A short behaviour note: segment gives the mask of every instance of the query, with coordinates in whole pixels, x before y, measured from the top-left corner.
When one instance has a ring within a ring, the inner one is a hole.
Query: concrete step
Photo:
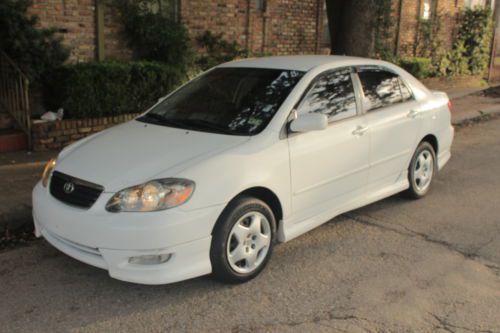
[[[27,150],[28,148],[28,139],[24,132],[18,130],[12,129],[0,129],[0,153],[14,152],[18,151]]]

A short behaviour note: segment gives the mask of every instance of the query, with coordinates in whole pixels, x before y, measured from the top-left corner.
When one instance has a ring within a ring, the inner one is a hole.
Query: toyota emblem
[[[71,194],[75,189],[75,185],[71,182],[66,182],[63,187],[64,192],[67,194]]]

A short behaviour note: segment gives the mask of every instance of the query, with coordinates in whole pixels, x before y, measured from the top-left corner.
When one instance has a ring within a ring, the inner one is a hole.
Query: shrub
[[[189,38],[187,30],[182,23],[178,22],[170,15],[165,15],[164,12],[151,10],[155,7],[154,0],[113,0],[112,5],[118,9],[119,15],[121,22],[124,26],[124,36],[128,45],[133,52],[134,59],[139,60],[156,61],[161,62],[187,70],[192,61],[192,52],[189,46]]]
[[[463,42],[464,41],[457,41],[454,45],[452,49],[447,55],[445,60],[443,61],[446,65],[444,72],[449,76],[470,75],[471,73],[469,66],[469,60],[470,60],[467,56],[467,50]]]
[[[26,12],[28,8],[31,4],[31,0],[2,0],[0,3],[0,49],[4,50],[21,68],[32,80],[37,80],[45,72],[51,70],[65,62],[69,55],[69,51],[63,46],[60,39],[55,36],[56,29],[47,29],[37,28],[38,21],[38,17],[34,16],[28,16]]]
[[[467,8],[461,14],[459,20],[458,34],[456,43],[460,44],[459,47],[463,46],[464,50],[463,54],[468,60],[468,65],[470,73],[474,75],[483,74],[488,67],[493,29],[492,13],[489,7],[482,8],[480,7],[474,7],[473,9]]]
[[[196,58],[196,65],[202,70],[206,70],[219,64],[239,58],[248,57],[249,55],[249,51],[243,48],[235,41],[229,42],[223,39],[223,34],[214,34],[209,31],[206,31],[195,39],[198,45],[202,50],[202,54]]]
[[[471,75],[479,75],[484,74],[488,67],[490,54],[491,40],[493,31],[492,14],[490,8],[474,7],[473,9],[467,8],[460,14],[458,21],[459,22],[457,35],[451,50],[442,58],[438,66],[436,75],[446,76]]]
[[[431,71],[432,65],[431,60],[427,58],[415,57],[405,57],[398,60],[399,67],[400,66],[417,78],[422,79],[428,77]]]
[[[159,63],[141,61],[143,62],[90,62],[64,66],[51,74],[45,85],[44,99],[46,108],[51,109],[64,108],[66,118],[87,118],[118,115],[128,113],[142,112],[155,103],[161,97],[165,95],[179,85],[185,80],[185,73],[178,68]]]

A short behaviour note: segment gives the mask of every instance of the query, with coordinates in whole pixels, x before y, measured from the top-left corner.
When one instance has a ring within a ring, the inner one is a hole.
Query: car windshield
[[[254,135],[259,133],[265,128],[296,84],[303,76],[304,72],[289,70],[250,68],[217,68],[198,77],[187,84],[153,108],[153,109],[138,119],[139,121],[186,129],[233,135]]]

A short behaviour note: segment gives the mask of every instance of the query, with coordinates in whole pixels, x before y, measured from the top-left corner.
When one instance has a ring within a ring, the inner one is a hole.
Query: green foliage
[[[185,80],[185,73],[177,67],[155,62],[140,61],[142,62],[92,62],[67,65],[52,73],[51,77],[45,85],[46,90],[44,94],[45,106],[49,109],[64,108],[66,118],[87,118],[117,115],[144,111],[161,97],[165,95],[179,85]]]
[[[460,14],[457,41],[457,47],[463,47],[463,53],[464,57],[468,58],[468,68],[471,74],[476,75],[480,75],[484,73],[488,66],[490,53],[491,41],[493,30],[492,12],[489,7],[483,8],[479,7],[475,7],[472,9],[468,8]]]
[[[223,39],[223,34],[214,34],[210,31],[206,31],[195,39],[199,47],[204,51],[196,60],[196,64],[200,69],[205,70],[222,63],[239,58],[249,57],[249,50],[242,48],[236,41],[230,42]]]
[[[31,0],[2,0],[0,3],[0,48],[10,56],[32,80],[36,80],[40,78],[44,72],[49,71],[65,62],[69,55],[69,51],[62,45],[60,38],[56,37],[55,33],[55,29],[45,29],[37,28],[38,18],[35,16],[28,16],[26,12],[28,8],[31,4]]]
[[[448,53],[444,62],[446,66],[443,66],[442,73],[448,76],[468,75],[472,74],[469,68],[469,59],[466,54],[467,50],[465,46],[463,41],[457,41],[453,46],[452,50]]]
[[[441,22],[445,20],[446,16],[440,13],[435,13],[430,19],[426,20],[421,19],[419,20],[417,40],[414,46],[414,55],[421,58],[426,58],[430,59],[430,64],[428,76],[435,76],[440,68],[443,59],[446,55],[446,51],[442,45],[442,29]]]
[[[374,34],[374,52],[376,57],[382,59],[390,61],[394,58],[393,44],[394,40],[393,32],[394,22],[392,11],[392,0],[378,0],[374,2],[375,6],[375,15],[373,16]]]
[[[174,65],[186,70],[190,64],[192,59],[192,52],[189,46],[189,38],[187,30],[181,23],[176,21],[171,15],[166,15],[161,11],[152,9],[157,4],[157,0],[112,0],[111,5],[118,9],[120,15],[120,19],[124,26],[124,36],[133,52],[134,58],[138,60],[159,61],[170,65]]]
[[[413,52],[416,56],[430,59],[432,64],[429,71],[429,76],[449,76],[472,75],[480,75],[484,73],[488,66],[492,34],[492,25],[491,10],[488,8],[476,7],[472,9],[467,8],[458,16],[458,31],[451,50],[447,51],[442,47],[441,32],[441,23],[444,17],[443,15],[436,15],[431,19],[427,21],[420,21],[419,28],[419,36]]]
[[[432,63],[429,58],[415,57],[404,57],[397,60],[398,65],[403,68],[417,78],[422,79],[428,77],[431,71],[432,67]]]

